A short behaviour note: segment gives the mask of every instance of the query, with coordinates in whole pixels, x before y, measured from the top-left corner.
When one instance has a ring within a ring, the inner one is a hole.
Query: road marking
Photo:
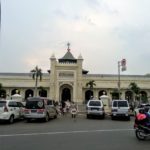
[[[86,130],[72,131],[66,131],[52,132],[47,132],[39,133],[41,132],[37,133],[30,133],[16,134],[8,134],[0,135],[0,137],[9,137],[24,136],[31,136],[46,135],[50,135],[65,134],[71,134],[82,133],[86,133],[101,132],[115,132],[128,131],[132,131],[135,129],[108,129],[104,130]]]

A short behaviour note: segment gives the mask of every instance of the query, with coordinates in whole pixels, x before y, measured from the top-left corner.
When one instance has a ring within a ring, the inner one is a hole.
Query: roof
[[[77,60],[72,54],[69,49],[66,54],[61,58],[60,57],[59,62],[77,62]]]
[[[5,72],[7,73],[3,72],[5,73],[0,73],[0,76],[30,76],[32,74],[30,73],[13,73]],[[44,77],[45,76],[49,76],[49,74],[47,73],[42,73]]]
[[[86,77],[118,77],[118,74],[85,74],[87,75],[83,75]],[[132,77],[136,77],[145,78],[150,78],[150,76],[144,75],[132,75],[129,74],[125,75],[120,75],[120,77],[130,77],[128,78]]]
[[[82,73],[85,74],[87,74],[89,71],[82,69]]]

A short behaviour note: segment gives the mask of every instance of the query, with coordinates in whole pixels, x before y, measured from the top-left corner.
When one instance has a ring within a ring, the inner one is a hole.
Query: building
[[[50,98],[60,102],[68,100],[73,101],[80,103],[84,103],[89,100],[92,96],[98,98],[105,93],[107,95],[112,99],[118,99],[118,75],[108,74],[89,74],[88,71],[84,70],[82,65],[83,63],[83,59],[81,55],[76,59],[72,54],[68,44],[68,48],[66,54],[62,58],[58,59],[53,55],[51,56],[50,61],[50,68],[49,73],[44,73],[41,81],[38,82],[38,94],[41,96],[50,97]],[[34,92],[35,82],[32,78],[30,73],[0,73],[0,82],[3,86],[3,90],[1,90],[0,95],[2,97],[9,98],[17,92],[19,94],[25,99],[31,96],[34,96]],[[121,86],[120,93],[122,99],[126,99],[132,102],[134,98],[134,94],[129,88],[129,84],[132,82],[136,83],[140,89],[139,100],[143,100],[147,101],[150,96],[150,75],[120,75]],[[92,89],[86,84],[91,81],[92,81],[96,84]]]

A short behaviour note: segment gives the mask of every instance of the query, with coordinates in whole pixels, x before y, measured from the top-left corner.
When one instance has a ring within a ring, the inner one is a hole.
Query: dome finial
[[[67,50],[70,51],[70,43],[68,41],[67,46],[68,46]]]

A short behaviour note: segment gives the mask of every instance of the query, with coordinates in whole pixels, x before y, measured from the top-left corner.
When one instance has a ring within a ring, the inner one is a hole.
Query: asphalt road
[[[95,119],[88,119],[83,115],[79,115],[75,121],[69,116],[63,116],[45,123],[45,122],[34,121],[30,123],[23,121],[18,121],[13,124],[9,125],[4,123],[0,124],[0,150],[42,150],[60,150],[58,149],[65,150],[119,150],[117,149],[126,150],[134,150],[132,149],[141,150],[148,150],[150,147],[150,140],[142,141],[138,141],[135,136],[133,128],[133,117],[130,121],[118,120],[112,121],[108,116],[105,120]]]

